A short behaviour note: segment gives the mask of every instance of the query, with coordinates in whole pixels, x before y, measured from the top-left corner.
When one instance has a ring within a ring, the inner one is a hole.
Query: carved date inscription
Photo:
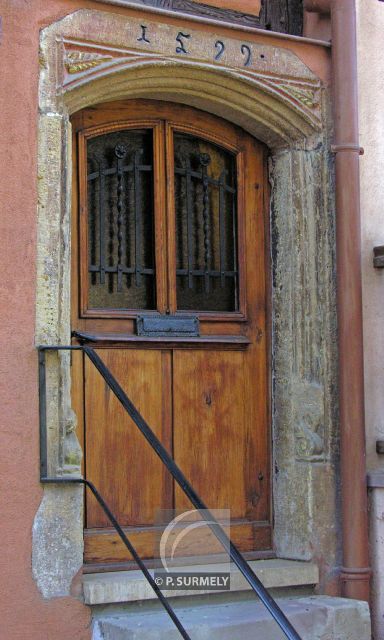
[[[223,42],[219,40],[218,39],[215,43],[215,47],[217,50],[217,52],[215,56],[214,57],[215,60],[219,60],[222,56],[225,50],[225,46]]]
[[[138,42],[145,42],[150,44],[150,40],[146,37],[147,26],[143,25],[141,25],[141,35],[137,39]]]
[[[192,36],[189,34],[185,34],[181,32],[179,32],[176,37],[176,41],[180,44],[176,48],[176,53],[179,54],[186,54],[190,53],[185,49],[185,40],[189,39]]]
[[[189,33],[185,33],[180,31],[175,35],[174,52],[177,54],[183,56],[191,54],[190,46],[193,46],[193,36]],[[247,67],[251,65],[253,56],[252,47],[249,45],[244,43],[240,43],[238,49],[238,62],[244,66]],[[225,42],[222,40],[217,40],[212,43],[212,57],[213,61],[219,61],[225,56],[226,46]],[[140,25],[140,32],[137,38],[137,42],[150,44],[153,40],[149,38],[148,27],[145,25]],[[195,57],[199,57],[199,51],[195,50],[193,53]],[[172,54],[171,43],[169,43],[169,53]],[[155,33],[153,42],[157,38]],[[265,58],[262,54],[261,58]]]
[[[242,44],[241,47],[241,52],[245,57],[245,59],[244,66],[248,66],[251,64],[252,58],[252,53],[251,49],[248,45]]]

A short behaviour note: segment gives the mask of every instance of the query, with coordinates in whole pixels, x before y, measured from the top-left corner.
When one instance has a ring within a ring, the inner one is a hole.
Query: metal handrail
[[[47,442],[46,389],[45,352],[50,351],[80,350],[84,352],[104,379],[107,384],[141,432],[195,508],[201,511],[204,519],[216,537],[223,546],[246,580],[282,630],[288,640],[301,640],[299,635],[274,599],[251,568],[239,550],[231,541],[157,437],[97,353],[91,347],[83,345],[68,345],[38,346],[39,358],[40,429],[40,475],[42,483],[81,483],[88,487],[93,493],[124,543],[132,555],[161,602],[185,640],[191,640],[170,604],[155,582],[145,565],[122,529],[106,503],[92,483],[82,478],[68,477],[52,478],[48,477]]]

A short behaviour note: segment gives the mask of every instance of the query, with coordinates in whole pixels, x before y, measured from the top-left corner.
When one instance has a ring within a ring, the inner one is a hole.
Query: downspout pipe
[[[362,152],[359,145],[358,114],[356,21],[355,0],[304,0],[304,8],[308,11],[331,15],[334,128],[334,144],[331,148],[336,157],[336,243],[337,265],[337,297],[339,364],[339,395],[343,555],[343,565],[340,578],[342,594],[346,597],[369,601],[371,571],[369,565],[368,528],[365,441],[363,346],[361,252],[360,194],[359,156]]]

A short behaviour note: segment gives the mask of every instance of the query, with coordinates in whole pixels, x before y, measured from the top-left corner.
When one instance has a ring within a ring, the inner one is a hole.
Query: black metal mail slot
[[[165,315],[160,317],[152,316],[138,316],[137,321],[137,336],[147,336],[160,337],[164,336],[185,337],[195,337],[199,336],[199,319],[195,316],[179,316]]]

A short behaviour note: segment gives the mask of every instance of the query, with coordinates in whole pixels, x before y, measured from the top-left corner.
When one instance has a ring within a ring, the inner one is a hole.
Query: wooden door
[[[72,318],[74,340],[92,344],[209,508],[231,509],[231,536],[243,551],[259,556],[271,550],[269,431],[269,402],[265,199],[265,148],[245,132],[216,117],[183,106],[153,101],[121,101],[87,109],[73,117],[74,163]],[[189,510],[189,503],[89,361],[76,353],[73,360],[73,394],[83,434],[85,476],[99,488],[144,558],[155,556],[156,512],[160,509]],[[85,523],[85,562],[91,566],[114,568],[131,559],[93,498],[87,496]],[[194,335],[179,335],[177,328],[185,315],[199,326]],[[156,335],[138,330],[157,318],[160,329]],[[199,541],[191,545],[190,554],[199,554]]]

